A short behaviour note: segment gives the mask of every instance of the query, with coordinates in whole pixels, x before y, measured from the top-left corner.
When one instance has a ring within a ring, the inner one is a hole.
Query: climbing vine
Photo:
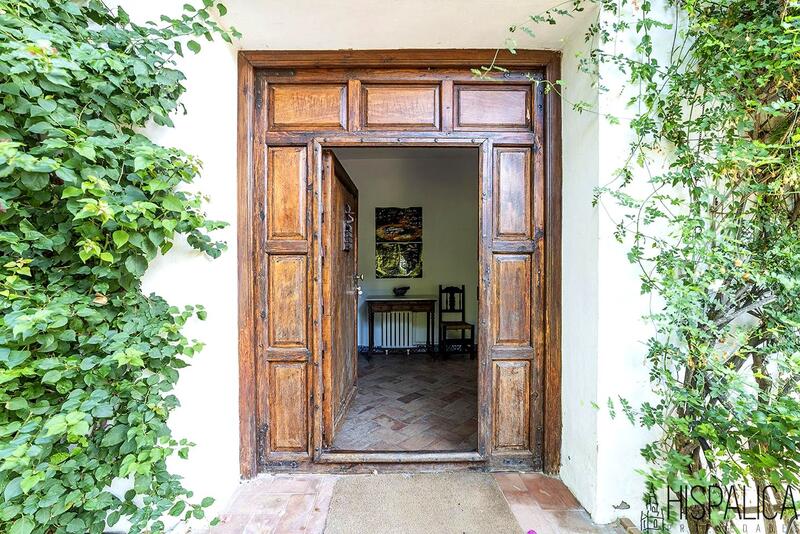
[[[615,236],[628,247],[628,259],[640,268],[643,293],[654,295],[658,304],[650,315],[655,334],[647,341],[650,381],[657,400],[636,405],[619,398],[608,403],[612,414],[619,405],[631,421],[659,432],[659,437],[641,450],[650,467],[645,474],[649,491],[662,494],[668,487],[689,511],[682,519],[673,503],[670,522],[686,521],[691,533],[736,531],[737,507],[726,507],[731,498],[744,507],[744,489],[761,488],[763,532],[796,531],[791,521],[800,471],[800,256],[800,4],[797,0],[667,0],[662,4],[644,0],[576,0],[563,3],[510,30],[535,34],[539,24],[556,24],[560,18],[592,7],[600,10],[586,37],[590,50],[580,68],[595,78],[599,91],[631,91],[630,117],[607,117],[628,126],[633,135],[629,156],[615,176],[602,177],[596,202],[616,201],[623,211]],[[624,73],[626,87],[620,87],[604,74],[616,69]],[[573,102],[576,112],[598,112],[585,103]],[[624,43],[632,39],[636,45],[629,54]],[[700,490],[680,492],[690,485]],[[563,91],[558,83],[548,89]]]
[[[154,144],[143,132],[148,125],[172,126],[171,115],[178,110],[184,79],[174,60],[185,51],[199,52],[202,41],[217,36],[229,42],[236,32],[222,28],[214,18],[225,15],[225,6],[205,0],[200,8],[187,4],[181,16],[138,25],[121,8],[111,9],[99,0],[0,0],[0,331],[0,530],[11,534],[100,532],[123,518],[131,523],[131,532],[164,531],[163,515],[202,518],[211,498],[197,502],[166,465],[173,453],[186,458],[191,443],[173,437],[165,422],[179,401],[171,394],[180,370],[202,345],[181,335],[181,327],[193,316],[205,318],[203,307],[173,308],[160,296],[142,294],[141,279],[150,261],[169,250],[177,236],[184,235],[190,245],[215,258],[225,247],[208,235],[223,224],[205,219],[201,197],[182,188],[198,175],[201,162],[182,151]],[[128,479],[130,489],[119,495],[110,486],[117,479]]]

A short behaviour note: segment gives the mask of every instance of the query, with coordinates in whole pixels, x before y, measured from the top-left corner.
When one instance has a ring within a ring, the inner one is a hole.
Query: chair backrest
[[[461,285],[460,287],[452,286],[443,287],[442,285],[439,285],[439,316],[441,322],[442,314],[460,314],[461,321],[465,321],[465,286]]]

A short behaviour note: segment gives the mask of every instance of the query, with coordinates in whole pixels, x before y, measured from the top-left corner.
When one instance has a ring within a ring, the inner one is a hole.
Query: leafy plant
[[[628,161],[598,194],[598,201],[611,196],[626,212],[617,227],[617,238],[629,246],[628,258],[641,268],[642,292],[657,295],[663,304],[651,316],[656,334],[647,342],[651,384],[659,400],[634,407],[623,403],[623,411],[645,427],[661,429],[661,437],[641,450],[651,469],[646,473],[650,489],[696,485],[706,489],[685,498],[690,533],[732,530],[731,513],[701,513],[713,486],[768,487],[763,531],[775,532],[783,497],[789,485],[797,487],[800,470],[800,304],[800,27],[800,3],[796,0],[667,0],[671,20],[661,20],[651,1],[598,0],[600,15],[586,37],[593,48],[581,68],[597,76],[601,64],[616,66],[626,75],[634,116],[629,125],[634,137]],[[557,18],[586,8],[591,2],[577,0],[532,17],[528,23],[511,30],[533,33],[537,23],[556,23]],[[605,45],[631,37],[637,42],[633,55]],[[590,109],[585,104],[574,103],[577,111]],[[653,42],[669,42],[665,51]]]
[[[212,499],[192,502],[192,495],[167,468],[166,459],[176,452],[185,458],[191,443],[173,438],[165,422],[178,401],[171,393],[180,370],[202,345],[181,335],[181,328],[192,315],[204,319],[203,307],[174,308],[158,295],[142,295],[140,280],[152,258],[169,250],[178,235],[185,235],[190,245],[216,258],[225,247],[207,235],[223,224],[205,219],[201,197],[181,188],[198,176],[200,161],[182,151],[153,144],[141,131],[148,124],[172,126],[170,115],[178,109],[184,78],[173,61],[184,49],[201,50],[197,38],[211,39],[215,34],[228,42],[237,33],[221,27],[212,17],[225,14],[225,6],[206,0],[199,9],[187,4],[180,18],[162,17],[158,23],[134,24],[122,8],[111,10],[99,0],[0,0],[0,314],[0,489],[0,530],[13,534],[101,532],[124,517],[132,523],[132,532],[164,530],[161,515],[202,518]],[[111,492],[110,483],[119,477],[131,479],[132,488],[120,497]]]

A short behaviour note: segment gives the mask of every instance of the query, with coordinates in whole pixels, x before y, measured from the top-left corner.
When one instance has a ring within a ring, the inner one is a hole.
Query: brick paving
[[[306,474],[276,474],[261,476],[241,486],[226,513],[220,515],[221,523],[210,530],[210,534],[323,534],[335,482],[338,477],[355,475]],[[596,525],[567,488],[560,480],[537,473],[494,473],[494,477],[520,526],[520,532],[525,533],[532,530],[539,534],[614,534],[624,532],[618,525]]]
[[[477,449],[477,361],[464,356],[453,356],[443,359],[425,354],[405,355],[376,355],[369,359],[359,355],[357,393],[336,434],[332,449],[337,450],[383,451],[472,451]]]

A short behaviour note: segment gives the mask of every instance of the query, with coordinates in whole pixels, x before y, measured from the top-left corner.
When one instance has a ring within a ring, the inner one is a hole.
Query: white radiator
[[[384,348],[411,348],[416,346],[414,342],[414,316],[413,312],[407,311],[398,311],[394,312],[385,312],[378,314],[379,318],[377,322],[381,325],[381,341],[380,346]]]

